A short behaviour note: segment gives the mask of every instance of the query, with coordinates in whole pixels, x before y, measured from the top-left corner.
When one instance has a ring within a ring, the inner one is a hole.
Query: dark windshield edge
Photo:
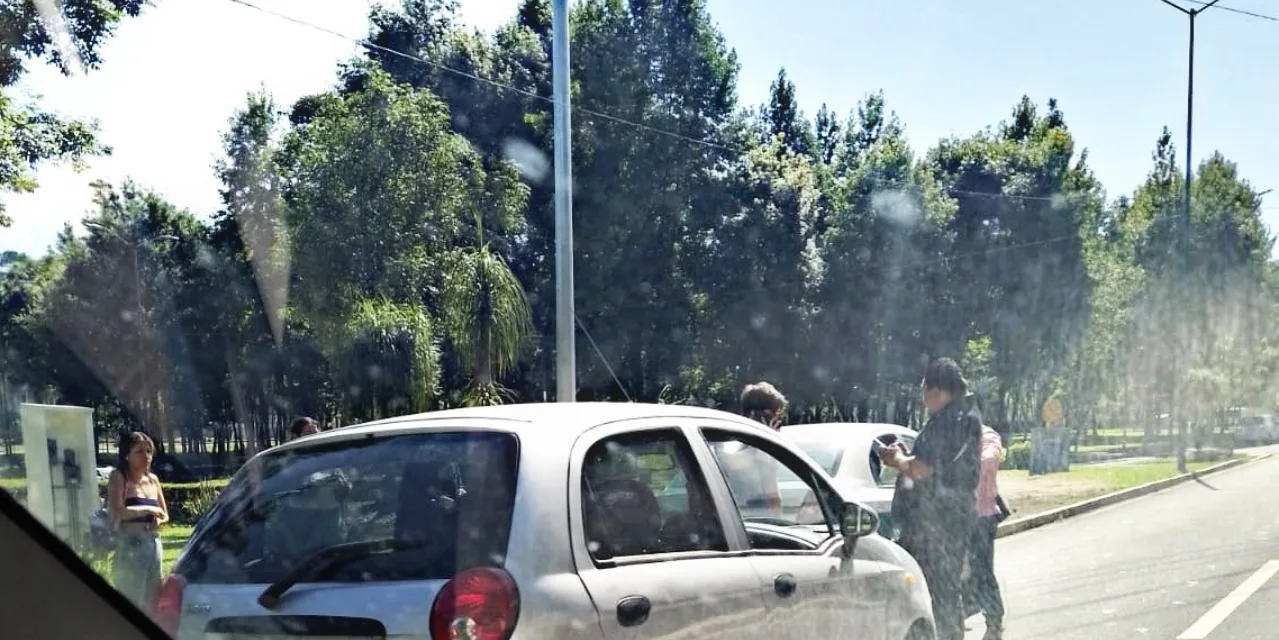
[[[6,490],[0,488],[0,520],[6,520],[19,532],[26,537],[51,559],[64,569],[85,588],[118,614],[138,635],[134,637],[162,640],[169,640],[170,636],[92,568],[69,546],[41,522]],[[67,593],[70,597],[66,604],[70,607],[84,606],[84,601],[75,599],[83,593]],[[27,621],[40,620],[38,614]],[[24,566],[28,563],[19,562],[15,564]],[[48,570],[50,565],[45,564],[43,569]]]

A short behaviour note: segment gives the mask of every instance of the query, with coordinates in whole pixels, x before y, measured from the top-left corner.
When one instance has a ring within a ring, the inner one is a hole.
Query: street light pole
[[[573,267],[571,129],[568,0],[552,0],[553,136],[554,140],[555,212],[556,370],[556,402],[574,402],[576,397],[574,280]]]
[[[1189,21],[1188,67],[1186,124],[1185,175],[1180,225],[1180,247],[1182,272],[1181,283],[1186,301],[1190,302],[1192,286],[1188,280],[1190,272],[1191,208],[1191,186],[1193,174],[1192,155],[1193,125],[1195,29],[1196,19],[1199,14],[1215,5],[1219,0],[1213,0],[1196,9],[1187,9],[1168,0],[1160,1],[1186,15]],[[1176,448],[1178,473],[1186,473],[1186,445],[1188,413],[1184,411],[1181,419],[1177,421],[1179,436]],[[1182,363],[1174,363],[1174,380],[1183,381],[1184,377],[1177,365]],[[1174,388],[1174,398],[1181,391],[1179,383]],[[1183,304],[1183,313],[1189,308],[1190,304]],[[1183,330],[1189,332],[1188,326],[1183,322]],[[1181,346],[1189,343],[1185,340],[1179,340]]]

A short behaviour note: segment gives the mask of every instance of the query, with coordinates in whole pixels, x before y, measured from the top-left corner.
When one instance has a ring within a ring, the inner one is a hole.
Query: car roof
[[[455,428],[473,422],[475,427],[508,431],[516,434],[573,442],[585,431],[600,425],[627,420],[658,418],[696,418],[726,421],[749,428],[768,429],[762,424],[728,412],[701,407],[669,404],[592,402],[553,403],[532,403],[450,409],[396,417],[333,429],[291,441],[275,448],[280,449],[313,445],[356,437],[392,432],[408,432],[439,427]]]

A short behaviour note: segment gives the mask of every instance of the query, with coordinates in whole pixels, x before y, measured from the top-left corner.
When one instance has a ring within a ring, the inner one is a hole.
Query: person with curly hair
[[[749,418],[760,422],[774,429],[778,429],[784,417],[788,402],[784,395],[771,383],[764,381],[746,385],[741,393],[740,402],[742,413]]]

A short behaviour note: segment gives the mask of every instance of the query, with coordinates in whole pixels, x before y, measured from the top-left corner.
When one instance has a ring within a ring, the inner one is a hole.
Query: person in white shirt
[[[782,504],[776,462],[761,451],[752,447],[734,453],[724,452],[720,454],[721,462],[731,470],[726,474],[740,507],[748,505],[761,507],[769,517],[782,517]],[[779,429],[788,403],[784,395],[772,384],[762,381],[745,386],[740,397],[741,410],[744,415],[773,429]]]

